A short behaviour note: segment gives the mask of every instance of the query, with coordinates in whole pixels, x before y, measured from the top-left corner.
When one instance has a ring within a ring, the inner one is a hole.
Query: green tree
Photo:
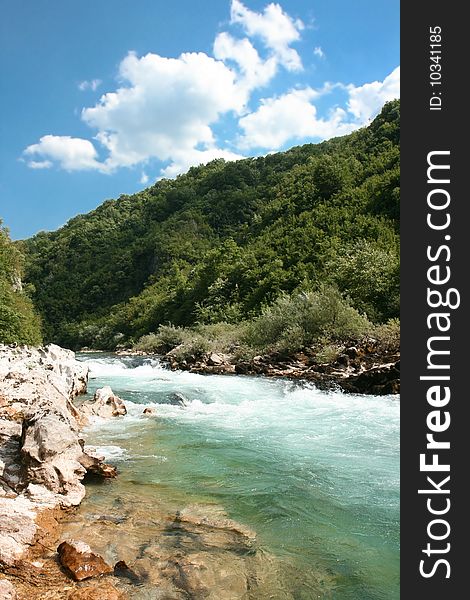
[[[2,227],[0,222],[0,343],[13,343],[37,345],[41,342],[41,329],[40,320],[33,307],[32,303],[25,290],[21,281],[23,262],[23,256],[10,240],[7,229]]]

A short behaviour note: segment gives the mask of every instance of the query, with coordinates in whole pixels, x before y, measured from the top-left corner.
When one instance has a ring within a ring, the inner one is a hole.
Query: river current
[[[258,551],[278,566],[279,580],[270,576],[271,588],[252,589],[248,598],[300,599],[327,598],[338,600],[391,600],[399,598],[399,398],[395,396],[369,396],[320,391],[312,385],[254,377],[203,375],[168,371],[154,359],[84,354],[77,356],[91,368],[89,392],[108,384],[125,401],[129,414],[107,422],[97,420],[85,431],[87,443],[96,447],[121,471],[117,479],[102,485],[89,485],[87,497],[81,508],[82,524],[96,515],[115,514],[114,525],[119,526],[119,510],[127,515],[135,511],[132,529],[123,522],[117,535],[111,529],[93,534],[94,541],[111,560],[125,553],[128,562],[139,548],[145,548],[152,534],[138,514],[148,514],[157,504],[161,512],[197,506],[223,510],[226,516],[255,531]],[[146,599],[161,597],[144,585],[132,597]],[[153,408],[153,414],[142,415],[145,407]]]

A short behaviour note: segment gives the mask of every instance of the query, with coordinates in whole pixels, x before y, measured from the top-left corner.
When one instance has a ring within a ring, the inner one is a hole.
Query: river
[[[154,510],[161,514],[190,506],[219,511],[256,532],[257,553],[269,558],[270,569],[276,563],[276,577],[269,575],[270,585],[252,587],[246,598],[365,600],[392,600],[399,597],[399,397],[351,395],[317,390],[313,385],[254,377],[203,375],[168,371],[154,359],[84,354],[77,356],[91,368],[89,392],[108,384],[125,401],[129,414],[111,421],[95,421],[86,431],[87,443],[96,446],[120,471],[119,478],[103,485],[89,485],[87,498],[80,509],[81,519],[69,524],[71,534],[80,527],[86,536],[86,525],[97,515],[117,515],[109,527],[87,532],[110,559],[125,558],[132,563],[133,553],[148,547],[159,526],[154,517],[155,532],[144,517]],[[132,598],[158,598],[149,582],[136,590]],[[142,415],[144,407],[153,408],[154,415]],[[184,406],[170,403],[184,398]]]

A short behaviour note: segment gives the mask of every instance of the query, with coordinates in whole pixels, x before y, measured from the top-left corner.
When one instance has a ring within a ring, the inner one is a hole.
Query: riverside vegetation
[[[39,234],[13,246],[2,232],[2,244],[18,262],[21,252],[26,256],[25,292],[15,291],[5,283],[18,269],[17,265],[6,270],[1,283],[1,341],[38,342],[40,337],[39,320],[32,307],[30,297],[42,319],[44,339],[73,349],[90,348],[112,351],[125,348],[161,353],[171,352],[171,363],[187,369],[212,352],[226,354],[230,364],[252,362],[256,356],[265,355],[275,362],[307,352],[314,364],[335,363],[349,347],[360,347],[359,354],[387,355],[381,362],[397,359],[399,334],[399,100],[388,103],[371,125],[344,137],[297,147],[282,153],[227,163],[219,159],[171,180],[163,180],[137,194],[106,201],[94,211],[74,218],[56,232]]]

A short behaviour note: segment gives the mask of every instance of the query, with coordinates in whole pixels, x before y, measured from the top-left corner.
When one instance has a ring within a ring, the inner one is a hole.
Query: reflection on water
[[[244,598],[372,600],[398,598],[398,434],[399,404],[396,397],[369,397],[320,392],[312,387],[256,378],[205,376],[165,371],[153,360],[82,356],[92,369],[91,391],[106,384],[125,400],[129,411],[126,417],[94,424],[87,432],[87,443],[94,444],[121,470],[118,480],[88,487],[88,498],[67,528],[67,536],[81,537],[113,562],[124,559],[140,579],[138,585],[124,577],[121,585],[133,588],[131,598]],[[143,416],[145,406],[153,407],[155,415]],[[257,532],[255,540],[247,527]],[[175,398],[184,397],[183,407]]]

